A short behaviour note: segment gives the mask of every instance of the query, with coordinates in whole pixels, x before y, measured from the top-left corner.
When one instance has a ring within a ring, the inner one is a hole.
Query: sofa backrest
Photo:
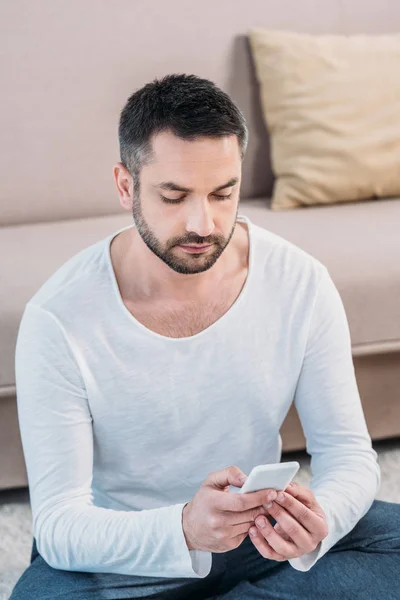
[[[122,212],[111,168],[120,160],[117,134],[119,113],[131,93],[153,79],[173,72],[192,73],[212,80],[230,95],[243,111],[248,123],[250,137],[242,174],[241,199],[270,196],[273,180],[269,159],[268,137],[262,116],[254,67],[247,36],[250,27],[291,30],[309,33],[388,33],[398,31],[400,20],[400,3],[396,0],[259,0],[204,0],[196,4],[185,0],[152,1],[128,0],[69,0],[65,2],[50,0],[10,0],[1,4],[0,15],[3,30],[0,39],[2,60],[1,129],[2,158],[0,202],[0,224],[6,225],[105,215]]]

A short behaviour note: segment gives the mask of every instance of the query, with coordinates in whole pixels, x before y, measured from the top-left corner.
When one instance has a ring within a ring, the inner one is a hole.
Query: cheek
[[[154,236],[164,243],[166,241],[174,236],[174,232],[177,232],[177,216],[174,212],[174,207],[172,206],[166,205],[160,201],[149,201],[142,205],[141,211],[143,218],[147,224],[148,228],[153,232]]]

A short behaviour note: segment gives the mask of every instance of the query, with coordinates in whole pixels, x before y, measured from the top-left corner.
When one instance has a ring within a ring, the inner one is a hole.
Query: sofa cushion
[[[395,197],[400,195],[400,80],[399,73],[400,51],[400,34],[372,35],[313,35],[283,31],[254,29],[249,32],[260,89],[264,118],[270,133],[272,167],[276,175],[271,206],[275,211],[302,206],[361,200],[376,197]]]
[[[266,197],[240,201],[239,212],[248,216],[252,222],[281,236],[313,255],[327,267],[342,297],[350,325],[354,354],[383,352],[400,347],[400,199],[385,200],[329,206],[319,206],[284,212],[275,212],[270,209]],[[0,250],[2,258],[0,269],[0,356],[0,396],[12,393],[15,385],[14,362],[16,340],[20,321],[26,303],[49,277],[67,260],[79,251],[132,222],[130,213],[117,215],[15,226],[0,228]]]

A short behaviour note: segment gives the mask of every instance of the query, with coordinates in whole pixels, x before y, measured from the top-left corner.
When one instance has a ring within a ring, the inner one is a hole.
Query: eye
[[[232,192],[231,194],[224,196],[226,195],[219,195],[215,194],[215,198],[216,196],[217,198],[222,200],[224,199],[228,199],[232,196]]]
[[[171,204],[177,204],[183,201],[184,198],[174,199],[167,198],[161,195],[163,202]],[[215,194],[214,196],[219,200],[223,200],[231,198],[232,194],[232,193],[228,195],[226,195],[228,196]]]
[[[166,198],[165,196],[161,196],[163,202],[167,204],[178,204],[184,200],[184,198],[179,198],[175,199],[171,198]],[[232,196],[231,192],[228,196],[224,196],[220,194],[214,194],[214,196],[220,200],[227,200]]]
[[[161,195],[163,202],[173,204],[181,203],[182,199],[170,199],[165,197]]]

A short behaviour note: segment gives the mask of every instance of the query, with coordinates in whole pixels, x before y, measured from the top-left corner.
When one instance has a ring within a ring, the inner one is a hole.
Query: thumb
[[[218,470],[210,473],[206,480],[212,486],[219,489],[224,489],[230,485],[237,487],[242,487],[247,477],[237,466],[230,466],[223,469]]]

